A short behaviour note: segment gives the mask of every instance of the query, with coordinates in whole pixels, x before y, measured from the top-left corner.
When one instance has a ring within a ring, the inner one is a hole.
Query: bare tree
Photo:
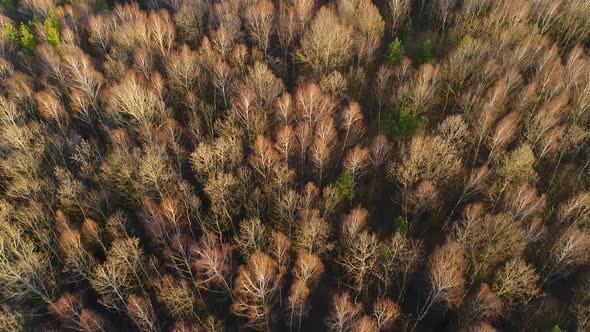
[[[332,299],[332,309],[330,314],[326,320],[326,325],[330,331],[339,332],[344,332],[351,331],[352,328],[359,319],[362,309],[362,304],[351,302],[349,293],[342,293],[340,294],[335,294]]]
[[[537,284],[539,278],[534,269],[531,265],[526,263],[522,258],[518,257],[509,261],[502,269],[498,271],[494,279],[492,289],[495,294],[502,299],[503,309],[508,311],[518,306],[524,305],[532,299],[539,291]]]
[[[490,151],[488,157],[488,161],[492,160],[498,152],[502,153],[507,144],[508,144],[513,140],[519,125],[519,115],[514,112],[507,114],[503,119],[501,119],[498,124],[497,124],[492,136],[489,137],[489,141]]]
[[[347,286],[353,290],[356,295],[355,300],[360,296],[366,297],[368,290],[372,284],[369,279],[376,265],[378,242],[376,235],[368,232],[367,230],[359,230],[355,237],[351,242],[348,248],[345,248],[339,256],[338,261],[346,274],[346,279],[351,281]]]
[[[355,51],[357,59],[357,65],[368,65],[372,63],[375,51],[380,47],[385,29],[385,23],[382,18],[377,7],[371,1],[363,0],[358,1],[342,0],[337,1],[339,15],[343,22],[352,27],[353,35],[353,39],[355,46]]]
[[[232,256],[231,253],[231,247],[225,243],[220,243],[218,238],[213,234],[209,232],[205,232],[195,246],[191,248],[194,259],[192,265],[196,273],[196,287],[215,291],[215,287],[222,286],[226,292],[230,293],[229,276],[230,278]]]
[[[364,315],[357,321],[352,330],[355,332],[377,332],[379,331],[377,323],[375,319],[369,316],[365,315]]]
[[[127,301],[130,295],[136,291],[141,291],[145,293],[144,284],[147,273],[142,249],[139,246],[139,239],[119,239],[114,241],[107,255],[107,260],[102,264],[96,267],[90,281],[91,285],[95,289],[99,296],[99,302],[106,307],[121,312],[126,312]]]
[[[389,12],[389,16],[387,22],[392,35],[394,35],[398,28],[399,28],[409,15],[412,1],[410,0],[387,0],[387,7]]]
[[[381,296],[388,294],[393,285],[398,293],[398,301],[402,302],[409,283],[414,275],[418,270],[424,257],[422,242],[409,239],[399,233],[395,233],[389,240],[381,244],[379,248],[377,260],[377,265],[374,273],[378,283],[378,288]]]
[[[303,35],[300,48],[296,51],[296,56],[298,60],[306,64],[314,72],[325,74],[345,64],[350,60],[353,43],[350,29],[340,23],[335,13],[329,7],[323,6],[316,14],[313,20]]]
[[[357,143],[364,133],[366,129],[364,123],[364,118],[359,104],[355,102],[352,102],[343,110],[340,117],[339,126],[343,132],[342,145],[342,149],[339,155],[339,161],[342,157],[345,149]]]
[[[455,242],[449,242],[437,248],[430,258],[428,266],[428,280],[431,288],[426,300],[417,314],[415,326],[427,315],[433,304],[440,303],[451,309],[457,308],[461,303],[464,291],[464,275],[466,268],[466,264],[461,246]]]
[[[543,283],[556,279],[566,277],[577,271],[580,267],[586,264],[590,261],[590,235],[587,231],[581,230],[574,226],[571,226],[558,234],[553,242],[548,249],[548,254],[542,271],[544,275]]]
[[[562,224],[566,223],[570,225],[577,225],[585,222],[590,216],[590,192],[581,192],[572,197],[566,201],[560,204],[558,212],[558,222]]]
[[[514,188],[511,192],[507,194],[506,201],[506,207],[515,220],[520,221],[527,219],[534,215],[543,211],[545,207],[546,199],[546,195],[544,194],[538,195],[536,189],[531,187],[526,184],[521,185],[521,186]]]
[[[156,12],[151,12],[148,18],[148,24],[150,28],[150,34],[154,44],[160,53],[162,57],[165,57],[169,52],[172,47],[176,34],[174,25],[172,21],[168,12],[163,10]]]
[[[376,321],[378,330],[389,330],[393,328],[396,321],[400,318],[401,314],[401,310],[398,304],[387,298],[383,298],[376,301],[373,307],[373,315]]]
[[[352,177],[356,180],[366,172],[368,167],[370,163],[370,154],[368,149],[355,145],[353,148],[349,149],[344,159],[343,167],[351,173]]]
[[[250,69],[245,79],[244,85],[252,89],[257,100],[261,107],[266,110],[270,109],[276,99],[285,89],[284,85],[281,79],[276,77],[269,68],[266,63],[256,61]],[[267,0],[260,0],[265,1]]]
[[[158,124],[163,123],[166,116],[165,106],[157,92],[146,84],[143,80],[133,73],[128,73],[124,79],[117,85],[113,85],[108,94],[109,98],[107,100],[108,106],[108,111],[111,115],[116,123],[125,126],[129,118],[135,125],[147,122]]]
[[[511,216],[506,214],[493,215],[484,215],[483,205],[477,204],[466,207],[463,218],[456,226],[454,231],[456,240],[462,245],[466,257],[469,264],[469,274],[472,281],[485,280],[491,273],[497,269],[498,265],[510,258],[516,256],[524,250],[524,234],[519,224],[513,221]]]
[[[252,4],[251,4],[245,9],[244,14],[246,25],[251,39],[258,44],[258,47],[263,51],[265,59],[267,56],[267,52],[273,32],[274,25],[275,9],[273,3],[267,0],[259,0]]]
[[[185,44],[183,44],[179,51],[173,51],[168,54],[165,63],[168,80],[168,84],[171,90],[182,96],[191,91],[202,84],[198,78],[202,73],[202,67],[199,65],[197,52],[193,51]]]
[[[298,254],[293,271],[293,276],[295,280],[291,288],[288,300],[288,309],[289,325],[301,328],[302,319],[306,316],[310,309],[309,297],[311,292],[316,288],[324,271],[324,267],[319,257],[303,252]]]
[[[373,168],[378,168],[385,164],[389,159],[391,155],[393,148],[391,144],[387,139],[385,135],[381,134],[374,137],[370,147],[371,160]]]
[[[239,266],[233,292],[234,301],[232,305],[232,310],[234,314],[246,318],[249,327],[259,330],[270,330],[274,316],[273,311],[275,304],[279,284],[277,266],[276,262],[267,255],[257,251],[249,259],[247,265]]]
[[[178,34],[186,41],[192,43],[196,43],[198,42],[206,27],[206,16],[209,10],[209,4],[207,1],[199,0],[182,0],[175,12],[174,20],[178,29]]]
[[[157,292],[156,296],[158,300],[162,305],[166,312],[173,318],[181,320],[195,320],[198,314],[198,306],[199,304],[196,299],[194,289],[187,280],[176,278],[170,275],[165,275],[159,280],[157,282],[155,287]]]
[[[153,308],[151,303],[149,299],[140,297],[135,295],[131,295],[128,300],[127,305],[127,313],[134,322],[141,332],[142,331],[149,332],[153,331],[157,331],[158,327],[156,316]]]
[[[492,292],[489,285],[483,282],[477,292],[469,296],[465,301],[459,311],[459,325],[463,327],[469,326],[471,324],[481,320],[486,321],[492,321],[499,317],[502,312],[502,302],[498,296]]]
[[[250,162],[253,167],[258,173],[262,177],[264,184],[270,180],[271,173],[278,162],[279,162],[280,158],[279,154],[275,150],[272,144],[269,140],[262,136],[257,136],[257,137],[252,148],[252,153],[250,157]]]
[[[298,88],[295,94],[295,104],[297,112],[297,115],[301,122],[306,122],[312,129],[321,120],[332,115],[335,109],[334,102],[327,96],[323,94],[319,86],[314,83],[310,83]]]
[[[329,240],[331,229],[330,224],[320,217],[318,211],[313,209],[309,217],[302,220],[298,223],[295,235],[295,239],[294,243],[296,248],[300,251],[316,255],[321,257],[322,255],[331,250],[332,246]]]

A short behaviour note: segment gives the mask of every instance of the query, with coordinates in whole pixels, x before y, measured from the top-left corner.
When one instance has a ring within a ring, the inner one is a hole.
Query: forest
[[[468,332],[519,331],[590,332],[590,0],[0,0],[0,331],[162,332],[280,331],[299,332],[455,331]]]

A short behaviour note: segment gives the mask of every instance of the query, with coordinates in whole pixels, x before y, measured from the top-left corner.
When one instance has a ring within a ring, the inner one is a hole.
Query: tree
[[[365,0],[357,1],[341,0],[337,2],[338,6],[338,13],[342,21],[352,27],[353,38],[358,66],[371,64],[374,58],[375,51],[380,47],[384,33],[385,25],[377,7],[370,1]]]
[[[402,159],[400,164],[391,164],[388,170],[390,176],[397,180],[405,195],[410,188],[420,181],[428,180],[441,188],[446,185],[459,174],[461,166],[461,160],[457,155],[457,151],[448,143],[438,136],[430,137],[425,136],[414,136],[411,141],[402,148]]]
[[[352,48],[353,44],[350,29],[339,22],[338,18],[329,7],[325,6],[319,9],[310,25],[303,34],[300,47],[296,53],[296,58],[307,65],[313,73],[326,74],[335,69],[347,63],[350,59],[352,55]]]
[[[358,145],[356,145],[351,149],[349,149],[344,159],[344,167],[352,176],[353,180],[357,179],[365,173],[369,165],[370,161],[370,157],[369,150]]]
[[[535,157],[530,146],[525,144],[518,147],[511,152],[500,166],[498,170],[498,175],[499,179],[489,189],[489,193],[494,199],[498,199],[508,188],[519,184],[526,183],[533,184],[537,179],[537,175],[533,167],[535,161]]]
[[[162,304],[164,309],[172,318],[182,320],[194,320],[198,314],[198,303],[195,297],[194,289],[191,286],[186,279],[176,278],[170,275],[166,275],[156,282],[157,300]]]
[[[213,233],[205,232],[198,241],[197,245],[191,248],[193,259],[192,266],[196,273],[196,287],[214,291],[216,287],[223,286],[224,290],[229,293],[231,290],[229,284],[232,258],[230,245],[226,243],[221,243],[217,237]]]
[[[503,153],[505,148],[514,138],[518,129],[519,125],[519,114],[512,112],[507,115],[499,121],[492,136],[489,137],[489,141],[490,151],[488,156],[488,160],[492,160],[497,152]]]
[[[255,95],[258,102],[263,109],[267,110],[271,107],[275,100],[285,89],[284,85],[281,79],[276,77],[266,64],[262,62],[256,62],[250,69],[247,76],[244,85],[251,88]],[[265,1],[267,0],[260,0]]]
[[[251,39],[258,44],[258,47],[263,51],[265,59],[267,56],[267,52],[273,31],[275,9],[271,1],[265,0],[260,0],[252,4],[251,4],[245,9],[244,14],[247,28]]]
[[[469,263],[469,268],[470,276],[473,281],[484,280],[494,271],[497,269],[498,265],[510,258],[516,256],[524,250],[524,236],[523,231],[518,224],[514,222],[510,216],[505,214],[495,215],[483,215],[483,207],[479,204],[465,207],[463,220],[456,225],[455,232],[455,237],[459,243],[461,243],[464,249],[465,255]]]
[[[349,293],[342,293],[340,294],[335,294],[332,299],[332,310],[326,321],[326,325],[330,331],[341,332],[350,331],[351,329],[359,319],[363,304],[351,302]]]
[[[345,149],[357,143],[364,133],[366,129],[364,123],[364,118],[359,104],[355,102],[351,102],[342,112],[340,117],[339,126],[342,131],[344,136],[342,140],[342,149],[339,156],[339,161],[342,157]]]
[[[469,325],[478,321],[492,321],[499,317],[502,312],[502,300],[492,291],[487,283],[482,283],[478,291],[470,295],[463,304],[459,312],[459,325],[464,327]]]
[[[539,196],[536,189],[531,187],[526,184],[524,184],[515,188],[506,197],[506,206],[514,219],[518,221],[526,220],[532,216],[543,211],[545,207],[546,199],[545,193]]]
[[[391,156],[393,148],[391,142],[390,144],[385,136],[381,134],[374,137],[369,149],[370,149],[371,159],[372,165],[375,169],[379,168],[387,162]]]
[[[197,60],[198,56],[197,52],[193,51],[185,44],[183,44],[179,51],[173,51],[169,53],[165,62],[166,71],[168,79],[168,84],[173,91],[180,97],[196,88],[201,86],[202,84],[198,79],[199,76],[203,74],[202,69]]]
[[[295,104],[297,112],[297,118],[302,122],[306,122],[312,129],[319,121],[329,117],[334,113],[335,107],[334,103],[331,98],[323,94],[319,86],[314,82],[298,88],[295,94]]]
[[[411,8],[412,1],[408,0],[387,0],[387,6],[389,13],[388,21],[392,36],[397,29],[401,26],[403,22],[409,15]]]
[[[269,231],[265,225],[261,223],[260,219],[256,218],[253,218],[242,222],[241,221],[239,233],[235,236],[235,245],[243,257],[246,258],[250,257],[256,251],[265,252],[270,243],[269,235]]]
[[[330,161],[330,148],[327,143],[320,139],[316,139],[311,147],[310,154],[310,158],[314,165],[318,178],[318,182],[320,185],[322,184],[324,169],[327,168],[328,164]]]
[[[209,10],[207,1],[197,0],[183,0],[179,5],[176,11],[175,10],[174,20],[178,29],[179,36],[189,43],[196,43],[198,42],[206,27],[206,15]]]
[[[345,273],[346,280],[350,280],[350,283],[346,285],[353,290],[356,295],[355,300],[360,296],[365,299],[372,284],[369,279],[372,272],[375,267],[377,255],[378,243],[376,235],[371,233],[364,229],[362,229],[362,225],[355,225],[354,220],[347,218],[343,224],[342,237],[344,243],[349,242],[348,246],[343,249],[337,260]],[[355,235],[353,237],[346,235]],[[357,228],[356,230],[349,228]]]
[[[309,297],[311,292],[316,288],[324,271],[324,266],[319,257],[303,252],[298,254],[293,271],[294,282],[293,282],[288,299],[288,309],[289,325],[301,328],[302,319],[306,316],[310,309]]]
[[[555,279],[567,277],[579,269],[578,268],[586,264],[590,261],[590,254],[588,250],[590,246],[590,235],[587,231],[581,230],[574,226],[571,226],[559,233],[549,247],[547,256],[543,270],[545,276],[543,280],[544,283]]]
[[[289,158],[292,157],[295,152],[296,144],[295,140],[296,140],[295,134],[293,128],[289,126],[285,126],[279,128],[276,134],[275,148],[281,155],[283,159],[286,166],[289,166]]]
[[[232,312],[238,316],[246,318],[249,327],[259,330],[270,330],[273,319],[273,309],[275,305],[279,285],[277,265],[275,261],[267,255],[259,251],[255,251],[250,257],[247,265],[239,266],[233,292],[234,300],[232,306]]]
[[[252,154],[250,157],[250,162],[252,166],[258,173],[262,178],[264,183],[267,183],[269,180],[272,172],[279,161],[280,157],[270,141],[264,137],[259,135],[254,142],[252,149]]]
[[[118,84],[113,86],[108,93],[109,97],[106,101],[108,106],[107,110],[112,117],[113,122],[125,127],[130,120],[132,124],[139,125],[148,122],[155,124],[162,124],[166,116],[166,112],[164,103],[157,91],[149,86],[145,81],[133,73],[128,73],[122,81]]]
[[[517,257],[507,262],[505,266],[500,270],[496,274],[492,288],[493,292],[502,299],[505,310],[510,310],[514,308],[525,304],[539,292],[537,284],[539,278],[532,266],[519,257]]]
[[[386,57],[386,63],[391,66],[399,64],[402,58],[405,54],[405,48],[401,41],[396,37],[393,42],[389,43],[387,52]]]
[[[74,103],[79,114],[77,116],[90,123],[89,114],[91,109],[97,106],[99,96],[104,80],[102,76],[94,67],[92,63],[92,59],[85,53],[81,50],[77,48],[66,48],[62,51],[62,57],[67,81],[72,92],[76,92],[79,94],[78,99],[82,99],[82,102],[78,101]]]
[[[90,18],[88,23],[90,35],[89,40],[90,43],[103,54],[106,54],[113,42],[113,36],[115,28],[117,24],[116,19],[111,15],[100,14],[98,15],[94,15]]]
[[[354,192],[355,184],[354,179],[350,171],[346,170],[340,174],[333,184],[336,190],[339,192],[340,196],[352,202],[354,196]]]
[[[128,300],[127,305],[127,312],[136,325],[140,331],[144,331],[149,332],[157,330],[158,326],[154,310],[151,303],[149,299],[143,298],[135,295],[131,295]]]
[[[34,31],[35,22],[29,22],[26,24],[23,22],[21,22],[20,29],[20,42],[21,48],[26,54],[30,56],[34,54],[37,42]]]
[[[176,34],[174,25],[167,11],[161,10],[157,12],[153,10],[148,17],[147,23],[150,28],[149,30],[150,38],[153,42],[154,46],[160,53],[162,57],[166,57],[172,47]]]
[[[73,280],[78,281],[89,280],[91,277],[92,271],[96,263],[93,255],[84,248],[82,243],[80,233],[74,230],[69,229],[61,233],[59,240],[59,250],[62,255],[65,267],[66,270],[73,274]]]
[[[378,249],[377,264],[374,274],[378,284],[379,293],[384,296],[388,293],[393,285],[398,292],[398,301],[402,303],[408,284],[416,272],[417,272],[424,255],[421,241],[416,241],[406,238],[404,233],[396,232],[392,237],[383,243],[381,243]]]
[[[50,10],[49,15],[44,22],[44,26],[46,30],[46,38],[48,43],[55,47],[60,43],[60,36],[61,32],[60,31],[61,23],[59,18],[54,10]]]
[[[387,130],[389,131],[389,133],[401,139],[407,139],[413,136],[414,132],[421,131],[425,129],[428,123],[428,119],[426,117],[416,114],[409,106],[403,106],[399,112],[393,113],[389,122]]]
[[[7,301],[11,303],[22,305],[28,303],[36,304],[33,309],[41,305],[53,303],[56,298],[56,273],[49,259],[49,252],[44,252],[37,249],[34,242],[25,234],[23,229],[10,223],[5,213],[11,211],[4,205],[2,211],[4,215],[0,224],[2,231],[0,237],[0,286]]]
[[[378,326],[376,321],[372,317],[365,315],[359,319],[353,327],[353,331],[358,332],[377,332],[378,330]]]
[[[413,58],[414,62],[418,64],[426,64],[430,62],[433,56],[432,53],[432,41],[429,39],[425,39],[427,40],[424,40],[415,54]]]
[[[309,218],[304,219],[299,222],[295,234],[295,239],[294,243],[296,248],[301,252],[306,252],[320,257],[330,251],[333,246],[329,241],[330,239],[331,228],[329,223],[319,216],[319,211],[314,209],[310,213]]]
[[[376,321],[377,326],[378,330],[387,330],[393,328],[396,321],[400,318],[401,314],[400,308],[398,304],[387,298],[383,298],[376,301],[373,307],[373,315]]]
[[[466,268],[466,264],[461,246],[457,243],[453,242],[449,242],[437,248],[429,259],[427,276],[430,287],[430,291],[427,299],[417,314],[416,326],[426,315],[434,303],[444,304],[447,308],[452,309],[459,307],[463,298],[464,288],[464,275]]]
[[[49,311],[55,316],[59,319],[64,327],[74,329],[81,328],[80,321],[82,310],[84,309],[81,294],[74,294],[67,292],[65,292],[53,303],[49,305]]]
[[[126,308],[128,299],[135,291],[140,291],[144,292],[144,282],[146,277],[148,277],[143,252],[139,245],[139,239],[135,238],[129,238],[125,239],[118,239],[114,241],[107,254],[107,260],[96,267],[90,281],[91,285],[97,292],[99,296],[99,302],[107,308],[121,312],[126,312]]]

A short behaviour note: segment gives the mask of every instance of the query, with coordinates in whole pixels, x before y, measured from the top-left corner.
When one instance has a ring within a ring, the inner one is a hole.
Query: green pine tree
[[[425,129],[428,123],[428,119],[425,117],[416,115],[414,111],[408,106],[403,106],[401,110],[393,113],[386,129],[389,134],[401,139],[407,139],[413,136],[414,132],[417,130],[421,130]]]
[[[428,63],[432,58],[432,42],[430,39],[426,39],[420,46],[420,47],[416,53],[414,59],[415,63],[420,64]]]
[[[97,12],[104,11],[110,8],[106,0],[95,0],[94,3],[94,8]]]
[[[340,174],[334,182],[334,186],[343,198],[346,198],[347,200],[352,201],[354,197],[354,189],[355,185],[354,180],[351,173],[347,170]]]
[[[395,65],[399,64],[402,58],[405,54],[405,48],[403,44],[400,40],[400,39],[396,37],[393,42],[390,43],[388,47],[388,51],[386,57],[386,63],[389,65]]]
[[[8,23],[4,25],[3,29],[3,33],[7,38],[8,40],[16,45],[20,45],[20,33],[18,29],[11,24],[9,23]]]
[[[396,233],[400,233],[401,235],[405,236],[407,232],[407,224],[404,219],[400,216],[398,216],[398,217],[394,219],[394,230]]]
[[[54,10],[50,10],[49,15],[44,21],[44,25],[46,29],[47,38],[47,42],[53,46],[56,47],[60,44],[60,34],[61,22],[57,14]]]
[[[36,44],[36,40],[34,32],[34,26],[35,26],[33,22],[29,22],[26,24],[21,22],[20,29],[20,44],[21,48],[25,53],[29,55],[33,55],[35,50]]]
[[[413,23],[411,18],[410,17],[404,26],[403,25],[402,32],[402,38],[406,44],[410,42],[412,38],[413,34]]]
[[[0,7],[11,8],[13,8],[14,7],[13,0],[0,0]]]

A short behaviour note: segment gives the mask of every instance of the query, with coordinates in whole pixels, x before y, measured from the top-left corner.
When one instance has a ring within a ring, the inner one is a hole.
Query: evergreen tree
[[[402,58],[405,54],[405,48],[403,44],[400,40],[400,39],[396,37],[393,42],[390,43],[388,47],[388,51],[386,57],[386,63],[391,66],[391,65],[395,65],[399,64]]]
[[[340,174],[334,182],[334,186],[343,198],[345,198],[350,201],[352,201],[354,197],[354,189],[355,185],[353,177],[351,173],[347,170],[346,170]]]
[[[55,47],[60,43],[60,31],[61,23],[59,18],[54,10],[51,10],[48,17],[45,19],[44,23],[45,29],[46,27],[47,41],[48,43]]]
[[[35,50],[36,44],[36,38],[34,32],[34,28],[35,24],[31,21],[27,23],[21,23],[20,28],[20,44],[21,48],[25,53],[29,55],[33,55]]]

